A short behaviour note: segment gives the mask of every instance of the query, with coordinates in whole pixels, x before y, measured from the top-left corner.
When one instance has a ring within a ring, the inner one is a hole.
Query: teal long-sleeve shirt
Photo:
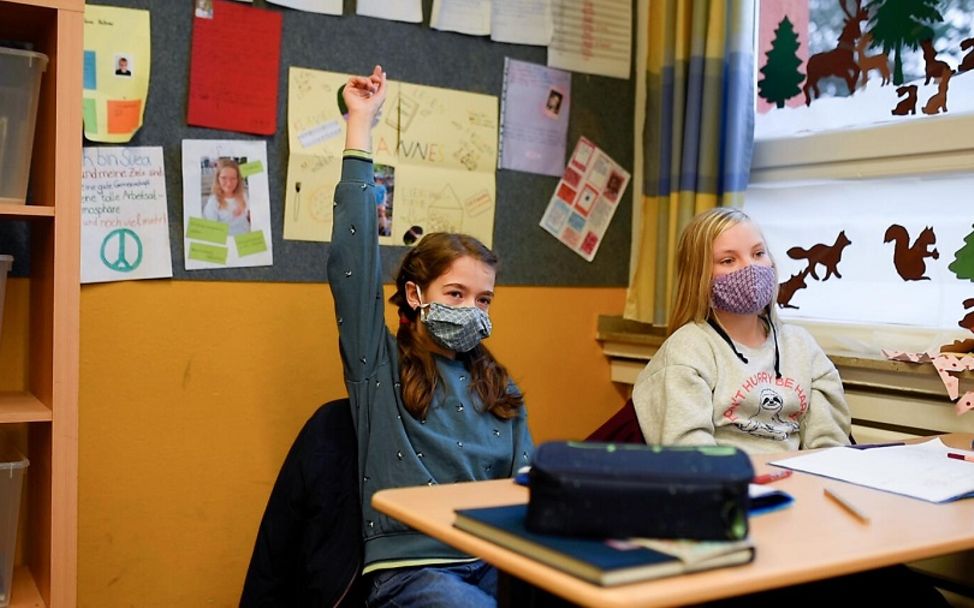
[[[518,467],[529,464],[533,446],[523,406],[513,419],[502,420],[487,412],[476,393],[470,391],[470,376],[462,360],[434,356],[440,380],[425,418],[416,420],[403,405],[399,369],[399,353],[395,337],[385,325],[372,161],[346,155],[343,161],[342,178],[336,189],[332,240],[327,267],[329,283],[334,296],[344,374],[357,433],[365,550],[365,572],[391,567],[463,561],[472,558],[377,511],[370,505],[373,493],[388,488],[513,477]]]

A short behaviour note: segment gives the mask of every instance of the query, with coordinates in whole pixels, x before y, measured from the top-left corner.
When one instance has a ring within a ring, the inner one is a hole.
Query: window
[[[929,29],[935,56],[926,59],[944,62],[952,72],[947,79],[933,75],[927,84],[923,48],[899,48],[903,85],[916,87],[915,114],[894,114],[901,97],[895,94],[895,51],[887,59],[891,82],[882,87],[881,69],[871,70],[865,90],[860,75],[850,96],[846,80],[826,75],[807,106],[803,92],[775,103],[759,99],[752,180],[744,206],[762,226],[779,267],[782,296],[780,315],[808,326],[829,352],[879,353],[879,349],[926,350],[971,335],[965,301],[974,297],[974,276],[967,275],[965,257],[974,244],[974,73],[961,68],[974,61],[974,0],[880,0],[860,7],[853,1],[797,0],[761,3],[756,77],[759,95],[775,99],[804,86],[810,60],[800,49],[810,46],[811,55],[847,44],[837,42],[848,25],[865,10],[858,37],[876,32],[885,5],[906,7],[905,19],[928,14],[931,6],[941,18],[921,22]],[[779,64],[802,75],[802,82],[780,79],[778,89],[760,81],[768,77],[769,52]],[[829,264],[809,261],[811,248],[822,255],[839,254],[834,274],[823,280]],[[944,86],[948,110],[929,115],[922,110]],[[897,268],[909,263],[904,256],[914,255],[924,268]],[[865,48],[866,57],[882,51],[879,45]],[[844,54],[843,62],[851,56],[858,66],[860,52]],[[880,30],[873,38],[891,37]],[[841,232],[850,243],[842,246]]]

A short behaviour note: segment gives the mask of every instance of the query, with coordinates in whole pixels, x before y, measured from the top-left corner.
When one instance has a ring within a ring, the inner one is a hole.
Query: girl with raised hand
[[[493,300],[497,257],[473,236],[449,233],[430,233],[406,254],[396,277],[396,291],[389,301],[397,307],[400,320],[395,336],[385,326],[371,147],[371,128],[386,96],[386,75],[378,65],[369,76],[350,78],[342,94],[349,113],[341,181],[336,190],[332,238],[327,275],[334,296],[344,372],[358,438],[368,606],[495,606],[496,574],[494,568],[375,511],[370,504],[374,492],[386,488],[512,477],[518,468],[529,463],[533,446],[521,395],[507,371],[480,342],[490,334],[489,306]]]

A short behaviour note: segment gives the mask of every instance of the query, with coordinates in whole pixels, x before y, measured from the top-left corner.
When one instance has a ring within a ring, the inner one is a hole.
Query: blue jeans
[[[493,566],[479,560],[467,563],[380,570],[372,574],[368,587],[367,605],[371,608],[452,608],[456,607],[473,608],[492,608],[496,607],[497,571]]]

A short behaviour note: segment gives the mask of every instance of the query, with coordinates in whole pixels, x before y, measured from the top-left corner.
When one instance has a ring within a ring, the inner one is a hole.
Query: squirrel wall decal
[[[931,280],[929,276],[925,276],[926,266],[924,258],[928,257],[939,259],[939,251],[935,248],[930,252],[930,247],[936,244],[936,236],[931,226],[927,227],[921,232],[911,246],[909,242],[910,238],[907,230],[902,225],[892,224],[886,231],[883,243],[895,242],[894,248],[893,263],[898,274],[905,281]]]

